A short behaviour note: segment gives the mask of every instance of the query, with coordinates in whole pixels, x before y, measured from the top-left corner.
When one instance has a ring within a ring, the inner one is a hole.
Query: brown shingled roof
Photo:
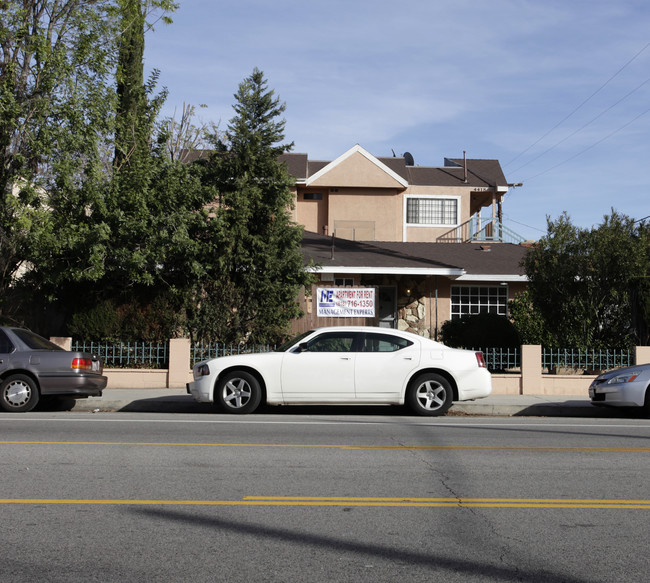
[[[471,243],[419,243],[397,242],[363,242],[340,239],[309,232],[303,234],[302,249],[305,264],[312,260],[330,271],[337,267],[350,268],[355,267],[374,268],[377,274],[383,269],[397,268],[420,269],[427,272],[437,270],[459,276],[464,272],[468,275],[502,275],[519,276],[524,274],[520,264],[526,252],[526,248],[519,245],[504,243],[487,244]]]
[[[479,187],[507,186],[507,182],[498,160],[468,159],[445,159],[445,166],[440,167],[418,166],[407,166],[404,157],[377,157],[378,160],[412,185],[459,186],[465,185]],[[307,154],[285,153],[279,159],[286,163],[290,173],[298,180],[305,180],[315,174],[332,161],[309,160]],[[464,181],[465,177],[464,165],[467,162],[467,182]]]

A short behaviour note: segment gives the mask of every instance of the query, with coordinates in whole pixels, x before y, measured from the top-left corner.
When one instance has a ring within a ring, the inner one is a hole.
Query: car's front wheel
[[[407,405],[417,414],[431,416],[440,416],[445,414],[451,406],[453,401],[453,390],[448,380],[442,376],[434,373],[427,373],[419,376],[414,379],[409,386],[406,397]]]
[[[33,379],[28,376],[16,374],[8,377],[0,383],[0,407],[6,411],[11,412],[27,412],[32,410],[37,404],[39,400],[39,391]]]
[[[215,401],[219,408],[224,411],[230,413],[244,414],[251,413],[259,406],[262,396],[262,390],[259,382],[252,374],[242,371],[232,371],[218,381],[215,393]]]

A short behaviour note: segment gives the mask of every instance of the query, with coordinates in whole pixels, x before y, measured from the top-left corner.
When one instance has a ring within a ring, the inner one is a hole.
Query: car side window
[[[308,352],[351,352],[353,347],[355,337],[355,333],[342,333],[333,332],[329,333],[325,333],[308,342]]]
[[[3,330],[0,330],[0,354],[6,354],[10,353],[15,349],[9,338]]]
[[[364,337],[362,348],[362,352],[394,352],[407,347],[414,343],[404,338],[388,334],[374,333],[366,333]]]

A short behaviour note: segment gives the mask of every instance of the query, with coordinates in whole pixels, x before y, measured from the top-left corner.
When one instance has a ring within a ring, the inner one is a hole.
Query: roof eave
[[[379,267],[357,266],[316,266],[310,267],[306,270],[315,273],[357,274],[370,275],[421,275],[430,276],[434,275],[443,276],[454,279],[460,278],[466,273],[464,269],[454,268],[435,268],[413,267]]]
[[[529,281],[527,275],[503,274],[469,274],[465,273],[458,278],[458,281],[475,282],[490,282],[525,283]]]

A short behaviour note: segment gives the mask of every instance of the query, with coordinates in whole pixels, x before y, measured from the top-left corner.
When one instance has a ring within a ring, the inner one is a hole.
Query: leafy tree
[[[521,339],[521,344],[529,344],[533,345],[537,344],[550,347],[554,344],[553,338],[546,328],[543,317],[533,304],[530,296],[530,292],[527,290],[517,295],[509,303],[509,310],[510,316]]]
[[[98,172],[103,140],[109,129],[113,102],[110,84],[114,62],[115,12],[111,0],[70,0],[63,3],[52,0],[8,0],[0,6],[0,310],[6,309],[1,305],[11,294],[11,287],[19,275],[37,264],[39,252],[48,243],[56,243],[54,250],[77,245],[88,247],[86,242],[81,243],[87,232],[81,220],[85,213],[89,191],[78,192],[78,188],[87,176],[94,176]],[[56,213],[60,211],[74,214],[75,221],[59,220],[58,225],[68,226],[53,240],[52,233],[57,230]]]
[[[138,185],[138,172],[147,165],[132,166],[129,178],[116,179],[110,161],[116,138],[123,144],[120,153],[128,148],[125,127],[136,127],[140,143],[150,145],[150,124],[131,124],[136,119],[156,110],[140,97],[146,92],[139,80],[135,81],[138,108],[124,106],[129,75],[137,74],[137,51],[131,51],[129,62],[123,47],[136,44],[144,33],[145,19],[153,10],[172,10],[176,5],[168,0],[69,0],[63,3],[53,0],[23,0],[2,2],[0,24],[0,193],[0,302],[0,310],[8,310],[7,301],[13,298],[29,298],[42,303],[64,299],[79,301],[78,288],[86,282],[99,282],[106,275],[107,265],[122,257],[110,248],[127,222],[107,222],[107,210],[120,204],[120,183]],[[116,125],[117,93],[114,85],[118,63],[121,83],[119,115]],[[14,302],[11,309],[16,313],[26,308]]]
[[[543,336],[549,339],[553,347],[567,347],[600,348],[628,346],[639,341],[640,325],[633,326],[633,311],[643,315],[642,306],[647,304],[648,292],[648,262],[650,258],[650,248],[647,227],[613,211],[611,216],[606,216],[602,225],[591,229],[580,229],[571,224],[569,217],[565,214],[555,221],[548,220],[548,234],[527,252],[523,266],[529,279],[528,289],[531,303],[543,323]],[[523,327],[530,324],[530,319],[526,320],[525,309],[514,313],[515,323]]]
[[[279,119],[286,108],[268,87],[262,72],[257,69],[239,85],[234,108],[236,114],[231,120],[223,140],[215,140],[216,150],[207,163],[202,163],[204,183],[214,187],[217,203],[211,241],[206,245],[203,263],[207,275],[198,282],[188,308],[194,333],[199,338],[217,338],[222,341],[273,342],[283,334],[289,321],[300,314],[297,298],[300,287],[310,284],[311,278],[305,271],[300,251],[302,228],[290,220],[290,210],[294,200],[290,190],[293,180],[286,168],[278,162],[278,157],[291,148],[293,144],[283,144],[285,120]]]

